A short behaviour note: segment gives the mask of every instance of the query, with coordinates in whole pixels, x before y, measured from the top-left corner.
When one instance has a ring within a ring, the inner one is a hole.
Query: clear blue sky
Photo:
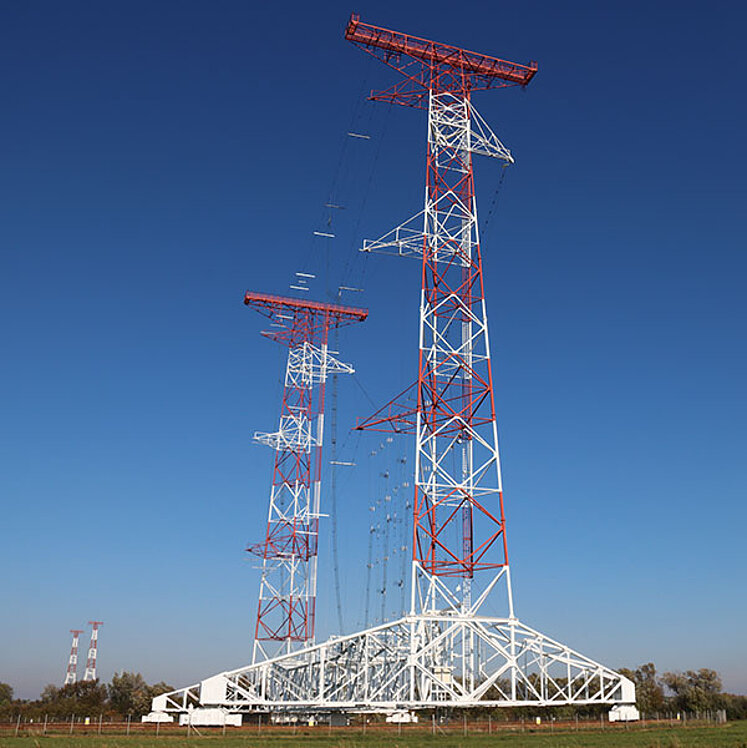
[[[341,383],[339,415],[343,454],[360,465],[341,478],[338,516],[346,629],[361,624],[368,529],[386,455],[371,456],[379,440],[346,436],[346,427],[379,404],[412,381],[416,366],[418,263],[356,254],[361,237],[376,237],[423,207],[424,113],[361,102],[365,89],[390,84],[393,74],[341,38],[347,15],[522,62],[537,59],[541,70],[528,89],[481,93],[474,102],[516,156],[483,237],[516,608],[525,622],[614,667],[654,661],[661,670],[716,667],[729,690],[747,693],[745,491],[747,345],[745,170],[747,166],[744,38],[747,10],[737,2],[680,2],[394,3],[106,2],[5,2],[0,14],[0,302],[3,322],[2,417],[0,456],[2,602],[0,616],[0,677],[26,698],[63,679],[71,629],[100,618],[100,676],[127,669],[180,686],[249,660],[258,577],[242,548],[263,536],[272,454],[251,442],[252,432],[276,427],[282,350],[258,335],[263,322],[241,304],[244,288],[284,293],[295,270],[316,272],[318,298],[343,279],[366,290],[353,301],[370,307],[370,321],[343,332],[339,347],[359,373]],[[319,599],[320,634],[336,630],[328,522],[323,530]],[[484,224],[500,176],[497,163],[478,164],[479,207]],[[334,184],[333,198],[348,208],[336,217],[337,241],[313,240]],[[345,139],[350,127],[370,133],[371,141]]]

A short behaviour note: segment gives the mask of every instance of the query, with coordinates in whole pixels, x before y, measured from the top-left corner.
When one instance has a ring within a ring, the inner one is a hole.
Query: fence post
[[[130,728],[131,714],[129,714],[128,713],[127,718],[126,735],[129,735],[130,733]]]
[[[492,734],[492,717],[489,713],[488,718],[488,730],[489,734]]]
[[[98,735],[101,735],[102,731],[102,722],[103,716],[104,715],[100,714],[98,728]]]
[[[463,735],[466,736],[467,734],[467,720],[466,711],[463,715]]]
[[[73,731],[75,716],[74,713],[71,717],[70,729],[69,734],[72,735],[73,733]]]
[[[258,715],[258,734],[261,734],[261,727],[262,719],[262,715],[260,712]]]
[[[156,737],[160,736],[159,735],[160,727],[160,720],[157,720],[156,723]]]
[[[435,711],[432,715],[432,734],[435,735],[436,731],[436,720]]]
[[[47,732],[47,730],[48,715],[46,713],[45,715],[43,733],[45,736]]]
[[[21,713],[19,712],[15,729],[15,735],[13,736],[17,737],[19,733],[21,717]]]

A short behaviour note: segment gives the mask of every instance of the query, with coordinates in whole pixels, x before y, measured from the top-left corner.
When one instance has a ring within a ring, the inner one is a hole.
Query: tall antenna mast
[[[99,627],[103,625],[103,621],[89,621],[88,623],[92,626],[92,630],[90,643],[88,653],[85,672],[83,681],[95,681],[97,677],[96,672],[97,653],[98,631]]]
[[[414,385],[356,427],[362,429],[414,434],[416,448],[411,613],[433,611],[444,604],[474,613],[471,583],[478,572],[493,575],[485,587],[493,588],[499,579],[505,580],[510,618],[514,616],[511,592],[489,342],[477,218],[472,154],[481,154],[512,163],[514,159],[475,110],[470,94],[481,89],[528,84],[538,69],[535,63],[525,66],[363,23],[353,14],[346,30],[345,38],[406,76],[388,91],[371,93],[371,99],[428,109],[425,209],[377,241],[364,242],[364,251],[381,251],[419,258],[422,264],[420,301],[418,377]]]
[[[263,560],[252,661],[266,659],[314,640],[318,538],[318,521],[320,516],[322,449],[324,427],[325,385],[328,375],[335,373],[354,373],[353,367],[336,359],[328,348],[329,329],[367,319],[367,310],[325,303],[247,292],[243,301],[271,319],[273,329],[262,334],[288,347],[288,353],[279,428],[275,433],[255,433],[255,440],[276,450],[265,541],[246,548]]]
[[[64,685],[68,685],[76,683],[77,677],[77,666],[79,642],[79,637],[83,630],[70,630],[70,632],[73,636],[70,654],[65,678]]]

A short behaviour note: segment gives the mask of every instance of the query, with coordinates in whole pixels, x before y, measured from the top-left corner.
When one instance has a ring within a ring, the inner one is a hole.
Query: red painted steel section
[[[359,308],[314,301],[258,293],[246,290],[244,301],[245,305],[253,305],[270,313],[276,313],[285,309],[320,312],[326,312],[332,315],[339,316],[340,320],[363,321],[368,317],[368,310]]]
[[[251,306],[283,327],[263,334],[292,349],[307,343],[317,347],[327,346],[330,328],[365,320],[369,312],[365,309],[246,291],[244,305]],[[259,600],[255,631],[256,640],[304,642],[313,639],[315,622],[315,597],[278,596]],[[283,520],[269,518],[264,541],[248,547],[248,551],[266,560],[281,559],[296,561],[307,565],[318,554],[318,520],[293,516]],[[292,487],[303,486],[309,493],[321,479],[322,465],[322,444],[316,444],[309,453],[301,449],[284,448],[276,450],[273,474],[273,496],[280,497]],[[325,383],[295,384],[285,382],[281,410],[282,417],[302,413],[311,424],[324,413]]]
[[[526,86],[537,72],[537,65],[534,61],[528,66],[473,52],[449,45],[425,39],[361,22],[358,14],[351,14],[345,33],[345,38],[357,45],[380,49],[391,55],[403,55],[420,60],[432,66],[447,66],[467,76],[476,76],[487,79],[496,79],[516,85]]]

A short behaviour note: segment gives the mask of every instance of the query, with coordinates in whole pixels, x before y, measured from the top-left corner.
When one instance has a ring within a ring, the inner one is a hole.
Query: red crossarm
[[[487,78],[498,79],[517,85],[526,86],[537,72],[537,62],[531,62],[528,66],[473,52],[449,45],[428,40],[407,34],[363,23],[359,19],[359,15],[352,14],[345,31],[345,38],[354,43],[368,47],[373,47],[397,54],[404,55],[436,65],[447,66],[459,71]]]
[[[310,310],[329,313],[335,316],[349,317],[358,321],[364,321],[368,315],[368,310],[364,309],[308,300],[304,300],[288,297],[284,297],[247,291],[244,300],[244,304],[276,310],[280,309],[297,310]]]

